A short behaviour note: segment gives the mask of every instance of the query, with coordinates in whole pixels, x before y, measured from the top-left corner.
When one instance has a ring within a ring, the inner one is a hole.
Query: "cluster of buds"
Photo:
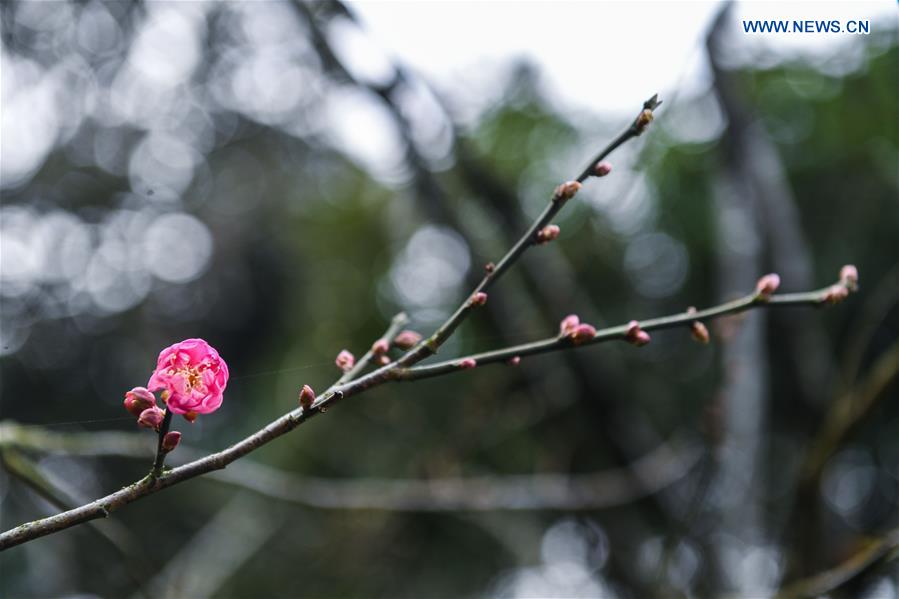
[[[488,297],[485,292],[476,292],[470,297],[469,304],[474,307],[481,306],[486,304]]]
[[[634,345],[639,347],[647,344],[651,341],[651,337],[647,332],[642,330],[636,320],[633,320],[628,323],[625,335],[625,340]]]
[[[576,314],[572,314],[565,317],[560,323],[560,336],[563,338],[569,338],[573,344],[578,345],[582,344],[591,340],[595,337],[596,333],[595,327],[587,323],[581,323],[579,318]]]
[[[839,283],[841,284],[834,284],[828,288],[823,297],[823,302],[830,304],[835,304],[840,302],[849,296],[849,289],[845,284]]]
[[[557,239],[560,233],[560,227],[554,224],[550,224],[539,230],[536,234],[536,244],[544,244]]]
[[[315,399],[316,395],[313,389],[308,385],[304,385],[299,395],[299,403],[304,411],[308,411],[311,407]]]
[[[566,202],[574,197],[582,187],[581,183],[574,181],[568,181],[557,186],[553,194],[552,202]]]
[[[124,406],[127,411],[137,418],[137,424],[141,427],[159,431],[166,414],[157,404],[155,395],[145,387],[136,387],[125,393]],[[172,451],[180,442],[181,432],[171,431],[164,435],[161,448],[166,452]]]
[[[774,273],[773,273],[762,276],[757,282],[755,291],[757,299],[767,301],[773,293],[777,290],[780,284],[780,276]]]
[[[340,370],[346,372],[352,369],[355,364],[355,357],[352,353],[345,349],[339,352],[335,360],[335,363]]]
[[[390,348],[390,342],[384,338],[380,338],[374,342],[370,350],[376,364],[381,365],[387,365],[390,361],[389,355],[387,355]]]
[[[691,323],[691,337],[698,342],[704,344],[708,344],[710,340],[710,335],[706,326],[698,320]],[[696,307],[690,306],[687,311],[688,314],[694,314],[697,312]]]

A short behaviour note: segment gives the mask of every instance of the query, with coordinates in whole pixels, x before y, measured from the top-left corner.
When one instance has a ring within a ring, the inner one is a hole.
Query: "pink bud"
[[[612,170],[612,166],[608,161],[603,161],[594,166],[594,172],[595,176],[599,177],[603,177],[609,174]]]
[[[475,368],[477,364],[476,360],[472,358],[466,358],[458,362],[458,367],[461,369],[468,369]]]
[[[823,301],[827,303],[834,304],[838,303],[845,299],[849,294],[847,287],[841,284],[836,284],[828,288],[823,297]]]
[[[591,324],[581,323],[575,327],[570,336],[575,345],[581,344],[593,339],[596,334],[596,329]]]
[[[381,354],[374,358],[376,364],[382,366],[389,364],[391,360],[389,356],[385,354]]]
[[[840,275],[840,281],[848,288],[853,291],[857,290],[858,280],[858,269],[853,265],[846,265],[841,268]]]
[[[170,452],[175,449],[180,442],[182,434],[177,431],[170,431],[164,435],[162,443],[162,450],[165,452]]]
[[[482,306],[486,304],[488,295],[484,292],[478,292],[473,294],[470,300],[471,306]]]
[[[507,359],[507,364],[514,367],[519,365],[521,361],[521,360],[520,356],[513,356],[513,357],[508,360]]]
[[[344,349],[340,351],[336,358],[335,363],[341,370],[345,372],[351,370],[355,364],[355,359],[354,355],[350,352]]]
[[[560,334],[563,336],[568,336],[572,334],[576,328],[580,323],[579,316],[572,314],[565,317],[560,323]]]
[[[496,267],[494,263],[492,262],[488,262],[485,266],[485,272],[489,274],[494,272]]]
[[[763,276],[758,281],[756,287],[756,293],[759,298],[763,299],[767,299],[776,291],[780,284],[780,277],[776,274],[772,273]]]
[[[422,338],[420,334],[411,330],[404,330],[395,337],[393,343],[399,348],[405,350],[410,349],[420,342],[421,338]]]
[[[126,410],[137,418],[145,410],[156,405],[156,399],[152,392],[144,387],[136,387],[125,393],[124,405]]]
[[[371,350],[372,354],[379,355],[386,354],[389,349],[389,343],[387,339],[380,338],[373,343]]]
[[[138,419],[139,426],[152,429],[157,430],[162,422],[165,415],[164,411],[157,406],[153,406],[142,411]]]
[[[538,244],[543,244],[555,240],[560,235],[560,227],[551,223],[536,233],[536,240]]]
[[[626,341],[638,347],[648,344],[652,339],[649,334],[641,329],[638,322],[633,320],[628,323],[628,328],[626,334]]]
[[[578,181],[569,181],[560,185],[554,190],[553,201],[559,201],[563,202],[569,200],[575,196],[582,186]]]
[[[696,321],[691,324],[691,334],[694,340],[703,344],[708,344],[710,340],[710,335],[706,326],[702,322]]]
[[[316,395],[313,389],[308,385],[304,385],[299,395],[299,404],[304,410],[308,410],[312,405],[312,404],[315,399]]]

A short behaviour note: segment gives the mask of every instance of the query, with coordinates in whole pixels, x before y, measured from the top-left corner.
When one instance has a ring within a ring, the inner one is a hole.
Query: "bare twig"
[[[563,188],[571,183],[559,187],[543,211],[524,234],[503,257],[488,270],[482,280],[456,310],[435,332],[401,358],[398,363],[403,367],[409,367],[436,353],[441,345],[447,340],[477,304],[472,300],[477,294],[486,292],[530,247],[538,244],[538,233],[552,221],[565,204],[577,192],[577,187],[567,192]],[[643,109],[630,126],[609,144],[593,159],[576,180],[578,185],[594,174],[598,164],[613,151],[627,141],[640,135],[652,120],[653,110],[662,103],[655,94],[643,104]]]
[[[472,367],[464,360],[474,360],[476,367],[492,363],[505,362],[515,357],[522,357],[574,347],[584,346],[614,340],[626,340],[629,325],[625,324],[598,330],[591,339],[583,341],[575,346],[570,337],[558,336],[523,344],[423,366],[397,369],[392,375],[399,380],[416,380],[440,375]],[[766,300],[754,294],[726,303],[696,312],[686,311],[682,313],[638,322],[640,329],[647,331],[680,327],[689,328],[693,322],[708,320],[761,307],[818,306],[827,303],[832,286],[809,292],[774,295]]]

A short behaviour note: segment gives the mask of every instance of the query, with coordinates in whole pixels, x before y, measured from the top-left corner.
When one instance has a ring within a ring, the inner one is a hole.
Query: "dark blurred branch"
[[[615,340],[627,340],[630,325],[626,324],[598,330],[592,338],[574,345],[570,337],[560,335],[554,337],[428,365],[395,370],[393,377],[407,381],[433,377],[456,371],[498,362],[505,362],[513,358],[550,352]],[[754,308],[798,306],[820,306],[829,302],[828,298],[833,292],[833,285],[815,291],[775,295],[765,299],[754,293],[733,301],[696,312],[686,311],[682,313],[638,322],[640,329],[647,331],[681,327],[689,329],[694,322],[709,320],[746,311]],[[473,366],[464,360],[475,360]],[[843,286],[842,281],[836,285]]]
[[[884,537],[869,543],[862,549],[836,567],[795,582],[789,585],[775,596],[784,599],[827,596],[853,580],[864,574],[882,562],[899,560],[899,527],[887,533]]]
[[[891,348],[884,352],[861,381],[834,402],[820,431],[811,444],[801,471],[801,486],[813,489],[818,489],[817,483],[828,459],[863,419],[871,413],[880,400],[886,397],[886,392],[899,377],[899,343],[895,343]]]
[[[238,461],[231,468],[209,475],[215,480],[274,499],[321,509],[373,509],[393,511],[466,511],[501,510],[579,510],[604,509],[633,502],[669,486],[686,476],[700,458],[701,450],[696,444],[683,438],[677,438],[658,447],[625,467],[584,474],[542,474],[438,478],[422,480],[379,479],[339,480],[298,475],[249,460]],[[14,447],[39,451],[51,451],[82,455],[117,456],[142,459],[147,455],[143,435],[124,433],[106,437],[112,443],[108,449],[90,441],[91,433],[54,433],[38,427],[23,426],[12,422],[3,422],[0,426],[6,441],[1,448]],[[177,454],[183,461],[201,457],[201,451],[180,445]]]

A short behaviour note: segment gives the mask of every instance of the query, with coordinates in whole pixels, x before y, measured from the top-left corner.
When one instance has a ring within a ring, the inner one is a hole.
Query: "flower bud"
[[[165,452],[170,452],[175,449],[180,442],[182,434],[177,431],[170,431],[164,435],[162,443],[162,450]]]
[[[858,269],[853,265],[846,265],[841,268],[840,275],[840,280],[850,291],[856,291],[858,284]]]
[[[316,396],[314,390],[308,385],[304,385],[299,395],[299,402],[300,406],[304,409],[304,411],[309,409],[314,401]]]
[[[577,345],[582,344],[593,339],[596,334],[596,329],[592,325],[585,323],[581,323],[575,327],[570,336],[574,344]]]
[[[482,306],[486,304],[488,296],[485,292],[477,292],[472,295],[470,299],[470,304],[473,306]]]
[[[137,417],[145,410],[156,405],[156,399],[152,392],[144,387],[136,387],[125,393],[124,407],[128,412]]]
[[[830,304],[835,304],[840,302],[850,295],[847,287],[841,284],[836,284],[828,288],[823,297],[823,301]]]
[[[385,354],[382,354],[375,357],[374,360],[377,365],[382,366],[389,364],[391,360],[389,356]]]
[[[139,426],[156,430],[158,429],[164,418],[165,414],[163,410],[156,406],[153,406],[142,411],[138,419]]]
[[[649,334],[641,329],[638,322],[634,320],[629,322],[626,334],[626,341],[638,347],[648,344],[651,340],[651,338]]]
[[[477,364],[476,360],[472,358],[466,358],[458,362],[458,367],[461,369],[468,369],[475,368]]]
[[[553,201],[558,202],[564,202],[573,198],[582,187],[581,183],[574,181],[569,181],[560,185],[554,190]]]
[[[635,122],[635,126],[638,132],[638,133],[642,133],[648,126],[652,121],[654,117],[651,109],[646,108],[639,114]]]
[[[574,331],[580,323],[579,316],[572,314],[565,317],[560,323],[560,336],[570,336]]]
[[[703,344],[708,344],[710,340],[710,335],[706,326],[701,321],[694,321],[691,325],[691,334],[694,340]]]
[[[507,364],[514,367],[519,365],[521,361],[521,360],[520,356],[513,356],[513,357],[508,360],[507,359]]]
[[[371,348],[371,352],[375,355],[382,355],[387,353],[390,345],[387,339],[381,338],[374,342]]]
[[[756,294],[760,299],[764,299],[766,300],[776,291],[780,284],[780,277],[776,274],[772,273],[763,276],[758,281],[756,287]]]
[[[486,273],[490,274],[494,272],[496,268],[496,265],[492,262],[488,262],[485,266],[484,268]]]
[[[536,240],[538,244],[544,244],[557,239],[560,233],[560,227],[554,224],[550,224],[538,231],[536,235]]]
[[[606,161],[602,161],[597,164],[594,168],[594,175],[598,177],[603,177],[609,174],[612,170],[612,165]]]
[[[344,349],[340,351],[335,360],[335,364],[344,372],[351,370],[355,364],[355,359],[354,355],[350,352]]]
[[[403,350],[407,350],[410,349],[420,342],[422,337],[419,333],[411,330],[403,330],[393,340],[394,345]]]

